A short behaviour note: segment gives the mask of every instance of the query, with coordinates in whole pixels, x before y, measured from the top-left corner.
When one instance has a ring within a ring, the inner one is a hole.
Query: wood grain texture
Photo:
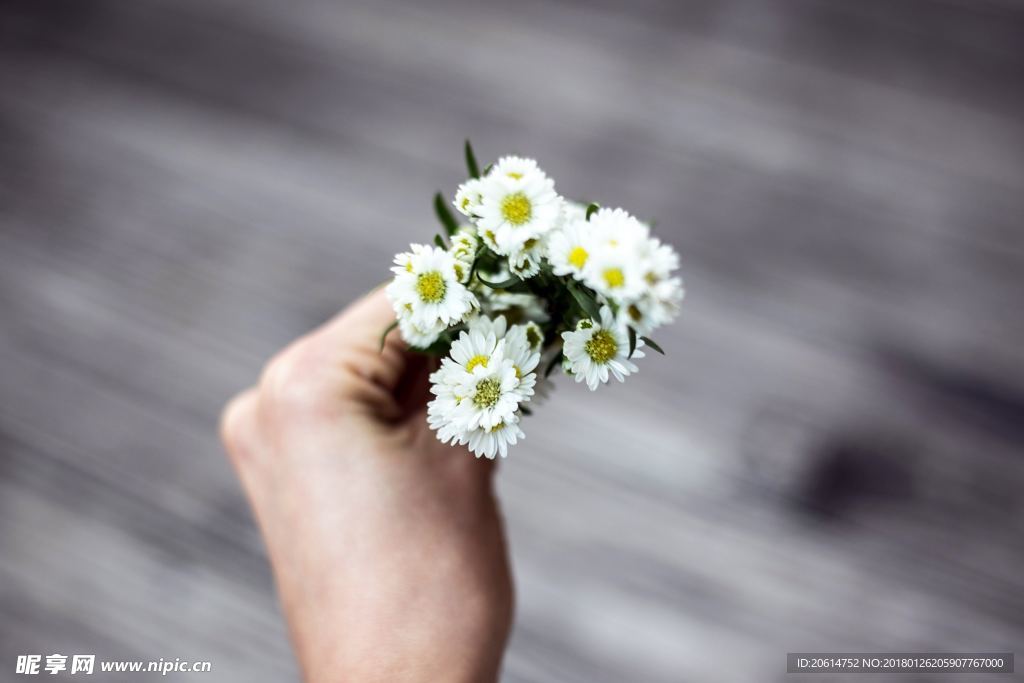
[[[220,404],[250,382],[273,351],[386,277],[391,253],[433,233],[430,197],[460,181],[462,138],[471,136],[482,158],[513,151],[536,156],[568,195],[626,207],[658,220],[657,231],[680,250],[689,296],[680,322],[657,337],[670,356],[648,358],[636,379],[592,396],[564,382],[500,475],[518,583],[518,621],[504,671],[506,681],[782,681],[787,650],[1019,650],[1024,638],[1024,315],[1024,8],[1013,2],[780,0],[766,2],[540,1],[484,6],[464,0],[313,2],[293,7],[266,0],[103,1],[0,4],[0,680],[12,680],[16,653],[93,652],[110,659],[209,658],[218,681],[279,681],[297,678],[259,538],[214,436]]]

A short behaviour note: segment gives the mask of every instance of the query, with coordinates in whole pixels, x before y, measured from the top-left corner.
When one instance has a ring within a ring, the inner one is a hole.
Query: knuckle
[[[317,361],[311,353],[309,344],[301,340],[294,343],[276,356],[267,364],[260,381],[261,390],[274,411],[290,414],[307,411],[314,407],[321,399],[322,390],[316,365]]]
[[[251,434],[253,418],[252,412],[253,408],[252,404],[255,398],[252,390],[236,395],[227,403],[221,413],[219,429],[221,440],[228,452],[233,455],[245,449]]]
[[[289,384],[294,373],[289,352],[279,352],[266,365],[261,375],[259,383],[260,389],[268,395],[273,396]]]

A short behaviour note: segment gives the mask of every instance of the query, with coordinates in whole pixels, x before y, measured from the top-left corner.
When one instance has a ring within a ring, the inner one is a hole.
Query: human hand
[[[308,681],[495,681],[512,619],[512,589],[502,525],[492,490],[493,462],[473,458],[465,449],[442,445],[426,425],[430,364],[427,358],[406,353],[397,333],[389,335],[382,351],[379,347],[380,334],[395,318],[382,290],[357,301],[327,324],[292,343],[268,364],[257,386],[233,398],[222,415],[222,437],[262,531],[297,656]]]

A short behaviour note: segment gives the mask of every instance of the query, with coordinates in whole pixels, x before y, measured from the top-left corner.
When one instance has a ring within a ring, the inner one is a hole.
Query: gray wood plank
[[[385,278],[391,253],[432,233],[429,198],[460,180],[460,142],[470,135],[483,156],[515,151],[537,156],[567,194],[618,204],[658,219],[658,232],[681,251],[690,297],[678,324],[658,336],[671,356],[650,358],[630,383],[593,395],[563,383],[500,475],[519,588],[520,611],[504,677],[509,681],[782,680],[782,656],[792,649],[1013,650],[1024,635],[1024,502],[1024,318],[1017,314],[1024,286],[1024,123],[1024,13],[1015,2],[787,0],[683,3],[532,0],[489,8],[458,0],[421,5],[390,0],[307,3],[301,10],[270,2],[140,0],[132,3],[5,3],[0,27],[0,586],[0,663],[24,652],[93,651],[110,658],[187,657],[214,661],[215,680],[278,681],[297,677],[259,539],[214,435],[219,405],[253,378],[272,351]]]

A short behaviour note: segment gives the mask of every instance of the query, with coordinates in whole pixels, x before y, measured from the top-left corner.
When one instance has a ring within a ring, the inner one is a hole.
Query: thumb
[[[398,331],[392,328],[395,321],[395,314],[382,288],[378,288],[350,305],[311,334],[308,342],[316,348],[316,355],[324,360],[339,373],[335,389],[337,398],[369,407],[385,419],[396,419],[413,407],[422,407],[428,396],[430,367],[423,358],[410,354]]]

